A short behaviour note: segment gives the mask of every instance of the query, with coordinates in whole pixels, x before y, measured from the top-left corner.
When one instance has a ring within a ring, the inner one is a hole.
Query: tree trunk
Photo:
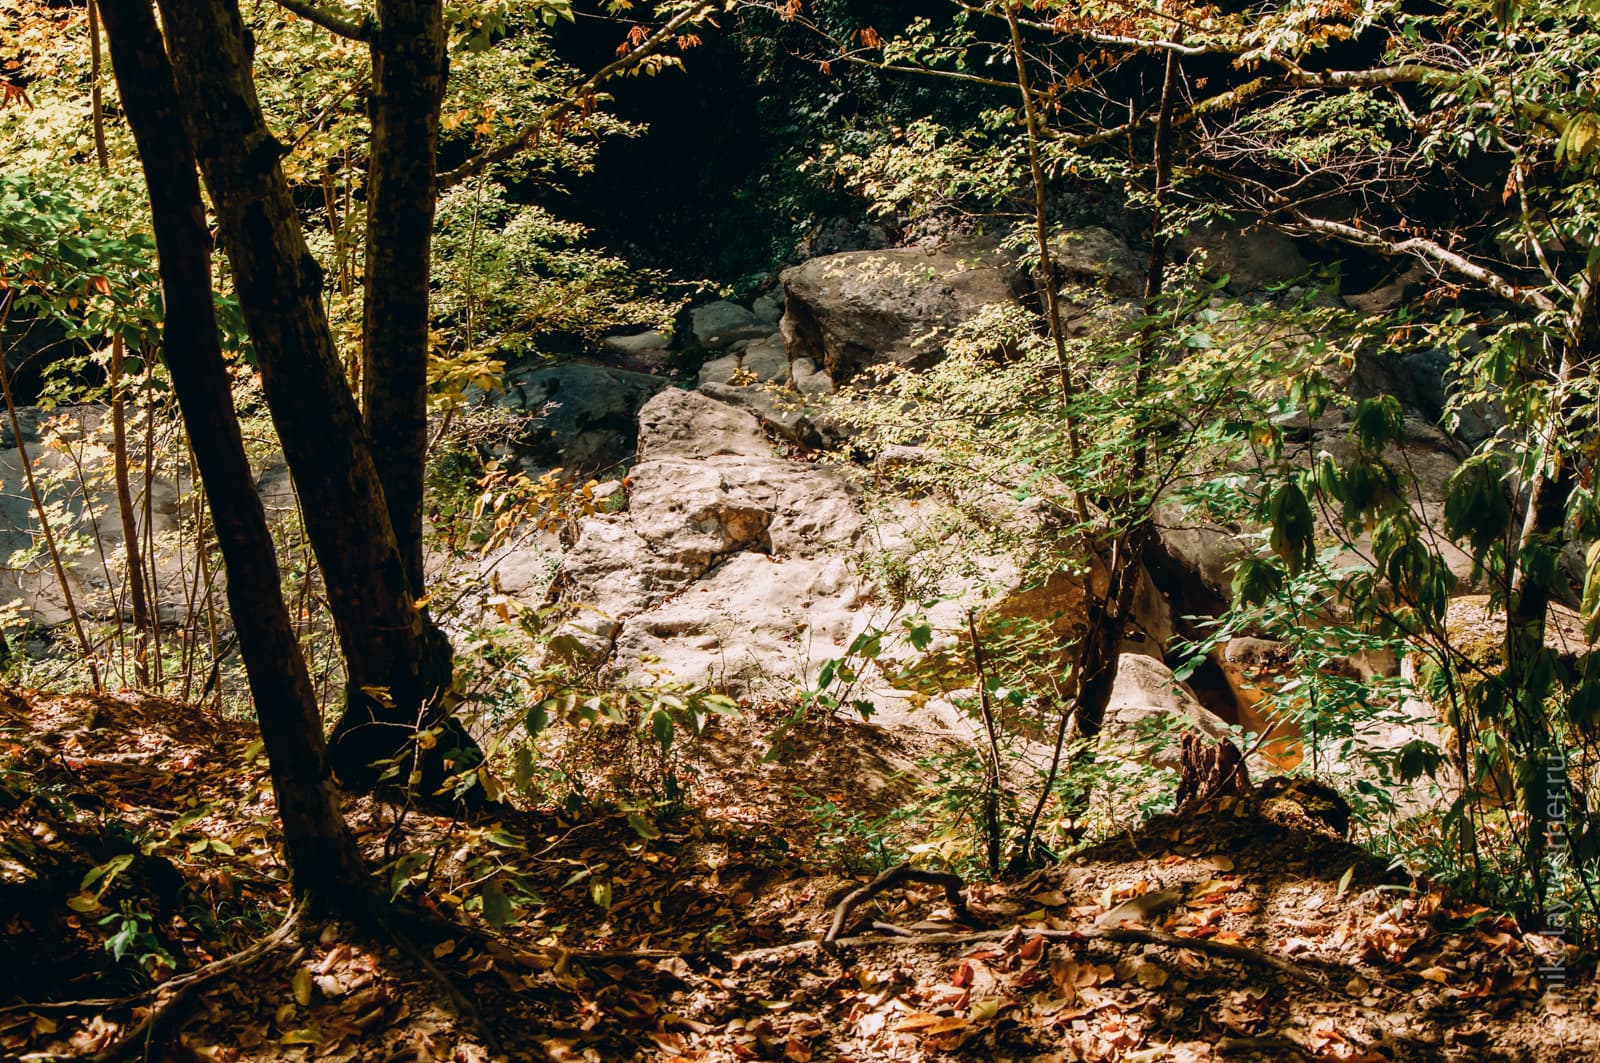
[[[113,353],[110,374],[111,406],[115,492],[123,535],[127,578],[135,631],[135,678],[141,689],[148,689],[150,677],[148,656],[151,632],[154,626],[146,595],[145,576],[139,546],[139,528],[134,509],[130,480],[125,418],[125,390],[123,386],[124,351],[122,338],[113,338]]]
[[[371,45],[373,79],[372,132],[368,180],[362,387],[365,422],[370,438],[384,441],[374,454],[400,556],[413,592],[420,594],[424,584],[422,540],[423,477],[427,443],[426,372],[429,349],[430,252],[435,203],[435,181],[440,109],[446,85],[447,65],[442,0],[378,0],[378,24]]]
[[[306,245],[279,160],[287,149],[269,132],[256,96],[251,65],[252,45],[235,0],[159,0],[178,86],[195,142],[197,157],[219,219],[222,244],[231,262],[240,304],[258,358],[267,402],[302,502],[306,527],[324,579],[347,670],[347,707],[333,737],[331,756],[336,772],[349,784],[366,785],[378,780],[372,761],[408,755],[419,726],[444,726],[445,733],[420,764],[423,786],[435,788],[455,766],[482,757],[475,743],[442,707],[442,696],[451,684],[449,642],[426,623],[406,572],[361,414],[342,373],[321,297],[322,273]]]
[[[290,866],[297,889],[316,892],[326,903],[366,905],[368,875],[340,809],[328,762],[311,681],[284,606],[273,543],[244,448],[215,322],[211,278],[211,250],[191,143],[184,126],[173,76],[148,0],[104,0],[102,9],[122,104],[137,143],[150,193],[165,302],[163,351],[194,450],[228,572],[227,591],[271,770]]]
[[[1079,656],[1079,680],[1075,728],[1077,737],[1092,738],[1100,733],[1118,671],[1120,646],[1129,628],[1143,558],[1153,534],[1151,521],[1155,499],[1140,498],[1148,471],[1152,440],[1144,432],[1133,455],[1125,497],[1134,503],[1124,519],[1130,523],[1113,544],[1109,560],[1109,585],[1104,599],[1091,598],[1087,631]],[[1173,159],[1173,120],[1177,104],[1177,54],[1168,52],[1153,147],[1152,236],[1143,296],[1144,314],[1151,321],[1143,330],[1135,380],[1136,401],[1147,392],[1150,372],[1158,353],[1159,326],[1154,322],[1164,285],[1168,246],[1166,208],[1170,195]]]

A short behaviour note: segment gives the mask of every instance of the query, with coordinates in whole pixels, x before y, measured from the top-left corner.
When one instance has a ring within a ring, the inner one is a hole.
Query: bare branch
[[[703,0],[674,16],[658,30],[620,58],[595,73],[564,99],[548,107],[506,141],[467,160],[452,170],[439,175],[437,189],[441,192],[481,172],[493,164],[510,159],[533,145],[541,131],[554,122],[578,109],[591,99],[602,84],[635,69],[675,37],[684,26],[712,12],[720,5],[714,0]]]
[[[835,59],[888,72],[904,73],[956,80],[1009,90],[1015,88],[1010,82],[954,71],[949,71],[931,67],[908,66],[872,60],[852,52],[840,52]]]
[[[374,36],[374,22],[370,15],[364,16],[359,23],[337,15],[307,0],[273,0],[282,8],[338,36],[357,41],[370,42]]]
[[[1541,289],[1521,287],[1490,269],[1442,246],[1435,241],[1419,237],[1412,237],[1396,240],[1345,223],[1302,215],[1290,209],[1293,219],[1292,226],[1313,233],[1329,236],[1349,244],[1365,247],[1392,256],[1407,255],[1431,261],[1482,285],[1500,297],[1512,302],[1533,307],[1541,312],[1552,313],[1558,309],[1556,305]]]

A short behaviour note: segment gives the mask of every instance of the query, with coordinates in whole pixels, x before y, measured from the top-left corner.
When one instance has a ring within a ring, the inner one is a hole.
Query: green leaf
[[[534,775],[534,758],[531,750],[526,745],[519,745],[514,749],[512,758],[513,766],[513,782],[520,791],[528,791],[532,786]]]
[[[515,906],[505,892],[498,877],[488,879],[482,890],[482,909],[485,920],[495,929],[502,929],[512,921],[515,911]]]
[[[1279,592],[1283,584],[1284,572],[1271,563],[1259,558],[1246,558],[1240,564],[1231,582],[1232,595],[1241,602],[1248,605],[1263,604]]]
[[[1362,448],[1370,450],[1380,450],[1388,444],[1401,438],[1404,426],[1404,415],[1398,399],[1392,395],[1385,394],[1360,401],[1356,409],[1351,433]]]
[[[1424,776],[1433,776],[1444,761],[1443,753],[1433,744],[1419,739],[1403,745],[1395,754],[1395,763],[1401,779],[1405,782],[1412,782]]]
[[[537,737],[548,726],[550,718],[549,707],[551,700],[547,699],[529,709],[524,719],[524,727],[529,737]]]
[[[125,853],[116,856],[86,873],[80,883],[80,890],[87,892],[98,882],[100,886],[95,896],[102,895],[120,873],[132,864],[135,854]]]
[[[1572,724],[1592,736],[1600,726],[1600,680],[1586,677],[1573,688],[1567,704],[1567,714]]]
[[[1452,475],[1446,485],[1444,514],[1447,534],[1456,539],[1467,538],[1475,552],[1481,552],[1503,540],[1511,521],[1510,502],[1498,462],[1490,455],[1476,455],[1464,462]]]
[[[628,824],[641,839],[648,841],[656,840],[662,837],[662,831],[648,818],[638,813],[629,813],[627,817]]]
[[[1586,639],[1591,643],[1600,640],[1600,541],[1597,541],[1588,548],[1586,558],[1584,588],[1580,606],[1580,615],[1583,620]]]
[[[1315,552],[1315,521],[1308,501],[1297,483],[1290,479],[1280,484],[1269,501],[1270,545],[1274,553],[1286,563],[1291,574],[1297,573],[1314,559]]]

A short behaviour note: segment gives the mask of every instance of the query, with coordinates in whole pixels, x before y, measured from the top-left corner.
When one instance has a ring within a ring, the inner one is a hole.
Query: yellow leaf
[[[979,1023],[991,1021],[998,1015],[1002,1000],[996,996],[979,1000],[972,1003],[969,1009],[969,1020],[974,1023]]]
[[[293,975],[291,981],[292,994],[297,1004],[303,1007],[310,1006],[313,984],[312,972],[307,968],[302,966]]]
[[[1420,976],[1426,980],[1441,984],[1449,984],[1451,972],[1443,968],[1434,965],[1419,972]]]

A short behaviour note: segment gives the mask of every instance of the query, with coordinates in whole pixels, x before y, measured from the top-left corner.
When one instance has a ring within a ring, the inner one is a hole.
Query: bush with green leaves
[[[447,338],[444,351],[488,352],[505,361],[553,353],[550,339],[576,336],[593,343],[608,331],[628,327],[669,329],[680,302],[664,298],[665,276],[637,269],[624,260],[586,247],[584,226],[558,219],[542,206],[510,203],[504,185],[487,179],[474,179],[446,192],[439,203],[434,251],[435,315]]]

